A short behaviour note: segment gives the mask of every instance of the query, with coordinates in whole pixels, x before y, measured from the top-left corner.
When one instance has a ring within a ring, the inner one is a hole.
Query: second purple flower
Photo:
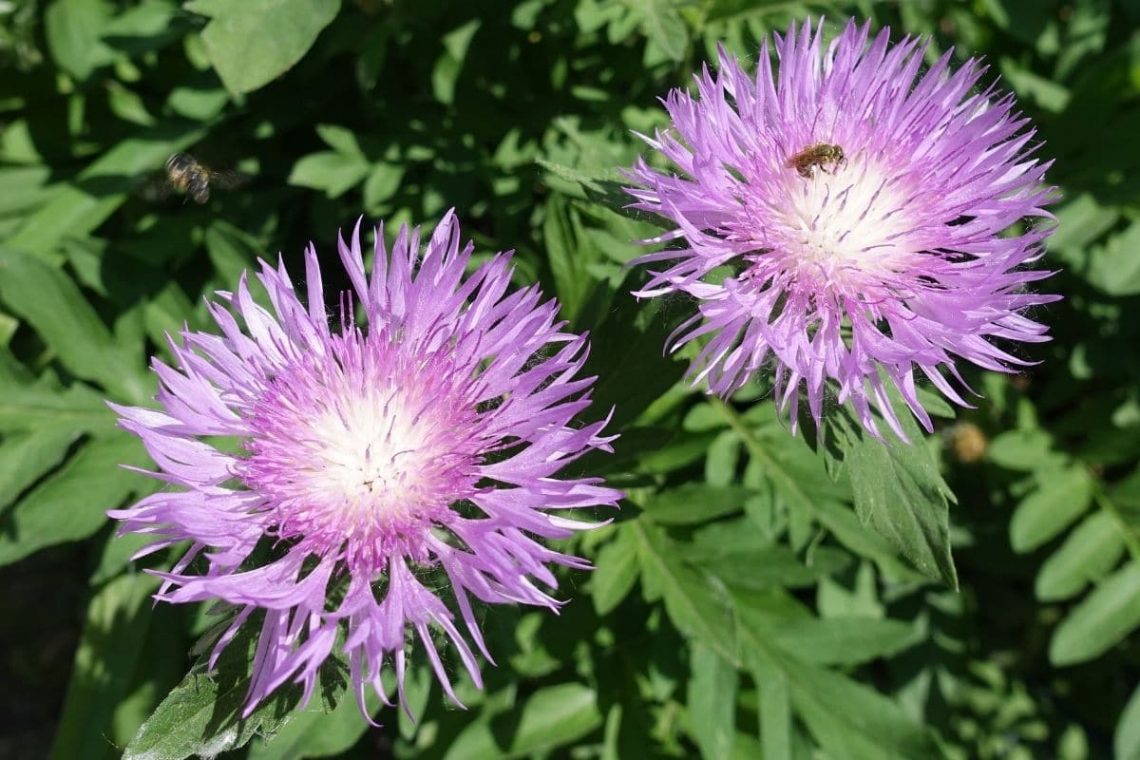
[[[1051,225],[1018,224],[1045,216],[1052,190],[1042,183],[1047,164],[1031,157],[1033,132],[1013,108],[1012,97],[975,89],[986,69],[972,59],[952,72],[949,52],[923,72],[926,45],[911,37],[892,45],[886,28],[870,40],[869,25],[850,23],[831,44],[806,24],[775,37],[775,68],[765,41],[754,76],[722,50],[716,76],[706,70],[696,78],[696,96],[675,89],[666,100],[672,128],[646,140],[681,172],[659,172],[641,160],[632,170],[634,207],[663,217],[674,229],[651,242],[668,243],[667,249],[641,257],[641,263],[663,264],[636,295],[651,297],[680,291],[697,299],[700,311],[673,334],[672,349],[706,337],[690,371],[694,381],[707,381],[710,391],[726,397],[769,366],[776,399],[795,424],[801,387],[818,426],[829,386],[841,404],[849,401],[864,426],[877,436],[876,411],[899,437],[905,437],[888,399],[892,384],[927,431],[933,424],[917,397],[916,382],[922,376],[952,401],[965,406],[957,357],[989,370],[1006,371],[1029,362],[1012,352],[1012,343],[1047,341],[1046,328],[1024,312],[1057,299],[1025,289],[1050,273],[1026,267],[1038,259]]]

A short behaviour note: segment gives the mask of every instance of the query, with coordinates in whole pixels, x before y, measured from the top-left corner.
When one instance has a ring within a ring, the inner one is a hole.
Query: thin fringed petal
[[[394,668],[401,703],[409,651],[421,648],[449,699],[459,704],[439,642],[445,642],[476,686],[482,685],[478,655],[491,659],[473,604],[528,604],[556,610],[554,565],[588,570],[588,563],[543,545],[603,523],[557,513],[616,505],[621,494],[593,477],[557,477],[563,466],[594,450],[611,451],[604,421],[581,424],[594,378],[581,376],[589,343],[557,321],[558,306],[532,287],[509,293],[510,254],[497,254],[467,274],[474,247],[463,244],[458,219],[449,211],[422,248],[419,231],[402,228],[389,248],[378,228],[372,272],[365,270],[359,219],[350,239],[338,238],[337,250],[353,292],[327,300],[315,248],[305,250],[305,305],[284,266],[262,262],[256,275],[269,297],[269,309],[255,300],[246,279],[209,306],[221,335],[187,331],[172,347],[175,365],[153,364],[160,383],[159,410],[113,406],[122,427],[140,437],[160,469],[151,475],[176,486],[109,514],[127,531],[154,537],[151,550],[189,541],[190,549],[169,571],[153,573],[163,581],[156,598],[169,603],[218,602],[233,615],[209,653],[210,668],[244,625],[259,628],[244,716],[285,683],[298,682],[306,701],[315,688],[322,665],[339,651],[352,674],[352,692],[363,713],[369,688],[387,705],[381,674],[384,665]],[[330,320],[326,303],[339,303],[340,317]],[[366,316],[363,326],[353,322],[357,305]]]
[[[900,437],[903,430],[888,401],[896,392],[927,431],[933,424],[917,400],[914,377],[918,371],[952,402],[963,405],[956,362],[961,359],[986,369],[1009,372],[1032,362],[1018,354],[1017,344],[1047,341],[1047,328],[1025,314],[1058,299],[1027,288],[1051,273],[1028,268],[1041,257],[1052,217],[1046,209],[1055,194],[1043,181],[1049,164],[1034,157],[1033,130],[1014,109],[1013,97],[975,89],[987,70],[973,59],[952,72],[949,52],[923,72],[926,43],[910,37],[892,45],[887,28],[872,36],[869,24],[850,23],[825,46],[820,25],[797,24],[763,44],[754,76],[721,47],[715,74],[706,67],[694,77],[695,94],[674,90],[664,99],[671,127],[643,140],[674,166],[661,172],[639,159],[628,172],[633,207],[659,216],[673,229],[645,243],[670,246],[637,260],[652,267],[638,298],[684,293],[697,301],[699,313],[669,337],[669,352],[699,341],[689,377],[725,398],[768,369],[777,406],[795,422],[801,394],[818,427],[828,393],[851,405],[868,431],[878,436],[877,418]],[[735,273],[728,276],[709,274],[727,264]]]

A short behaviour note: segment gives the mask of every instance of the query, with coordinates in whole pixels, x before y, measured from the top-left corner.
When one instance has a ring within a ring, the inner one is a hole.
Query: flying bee
[[[210,196],[210,186],[226,189],[232,189],[242,183],[242,176],[232,171],[220,171],[211,169],[187,153],[176,153],[169,158],[165,165],[168,185],[175,190],[185,193],[198,204],[205,204]]]
[[[811,178],[813,169],[817,167],[828,173],[832,173],[838,166],[846,161],[845,153],[839,145],[824,143],[817,143],[807,147],[789,158],[786,164],[787,168],[794,168],[802,177]],[[827,166],[832,167],[829,172]]]

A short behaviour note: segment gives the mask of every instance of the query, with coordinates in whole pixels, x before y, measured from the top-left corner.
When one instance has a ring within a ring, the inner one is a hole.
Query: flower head
[[[255,616],[261,624],[246,711],[287,680],[302,683],[307,701],[321,665],[337,646],[344,652],[361,709],[367,684],[385,698],[379,670],[386,661],[393,664],[402,701],[407,642],[418,638],[447,694],[456,699],[433,639],[433,629],[448,638],[477,686],[482,682],[470,641],[490,660],[471,602],[557,607],[551,563],[584,569],[588,563],[546,547],[540,539],[561,539],[590,524],[559,515],[560,511],[616,504],[620,494],[593,478],[556,478],[562,466],[593,449],[609,449],[602,422],[577,425],[573,419],[587,408],[593,378],[577,377],[587,354],[586,338],[563,331],[554,301],[543,302],[537,287],[509,292],[510,255],[498,254],[465,277],[473,246],[461,247],[459,224],[449,212],[420,254],[419,232],[402,229],[389,256],[378,229],[373,272],[366,276],[356,226],[350,246],[341,239],[339,253],[356,296],[341,294],[337,330],[331,329],[316,251],[306,251],[307,307],[302,305],[284,267],[262,263],[259,277],[273,309],[257,305],[244,277],[236,293],[225,293],[209,308],[222,334],[184,331],[182,345],[171,345],[177,368],[155,361],[161,410],[115,407],[124,428],[140,437],[160,469],[157,476],[177,487],[110,514],[127,530],[159,536],[151,550],[186,540],[192,547],[165,578],[157,598],[173,603],[220,600],[237,611],[212,652],[211,665],[241,626]],[[358,303],[367,325],[357,326],[351,316]]]
[[[661,216],[675,228],[650,242],[669,242],[668,249],[641,257],[640,262],[661,262],[638,297],[682,292],[698,299],[700,312],[681,326],[670,341],[673,349],[707,335],[690,371],[695,382],[706,379],[711,392],[727,396],[771,362],[775,397],[795,423],[801,386],[818,426],[828,383],[835,384],[839,403],[849,402],[866,428],[877,436],[875,410],[901,438],[904,434],[886,393],[892,384],[928,431],[932,423],[916,396],[916,371],[954,402],[966,405],[955,386],[966,387],[954,362],[958,357],[990,370],[1005,371],[1028,362],[1011,353],[1009,343],[1047,341],[1046,328],[1023,315],[1027,308],[1057,299],[1023,289],[1050,273],[1024,268],[1039,258],[1049,225],[1017,226],[1043,216],[1052,190],[1041,183],[1048,165],[1030,157],[1033,132],[1014,110],[1012,97],[974,89],[986,70],[974,59],[952,72],[949,52],[923,72],[925,44],[911,37],[892,45],[886,28],[869,40],[869,25],[851,23],[829,44],[807,24],[775,37],[776,67],[764,42],[754,76],[721,49],[718,72],[696,76],[696,96],[675,89],[665,100],[672,128],[646,140],[681,171],[661,173],[640,160],[627,175],[640,186],[629,190],[637,208]]]

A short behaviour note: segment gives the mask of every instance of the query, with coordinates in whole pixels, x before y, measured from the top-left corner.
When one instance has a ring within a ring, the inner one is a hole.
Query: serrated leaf
[[[761,675],[776,670],[782,672],[787,680],[795,711],[828,755],[863,760],[880,760],[885,757],[926,758],[942,756],[931,733],[910,719],[894,701],[869,688],[833,671],[806,663],[789,654],[773,649],[755,635],[746,617],[742,628],[750,645],[746,651],[754,671]]]
[[[291,68],[306,54],[324,28],[335,18],[340,8],[340,0],[247,0],[237,3],[226,0],[195,0],[184,5],[187,10],[212,18],[200,35],[210,61],[229,92],[236,94],[247,93],[264,86]]]
[[[942,478],[928,449],[920,445],[905,444],[893,438],[878,440],[861,433],[848,437],[845,454],[854,495],[855,509],[861,521],[889,540],[915,567],[929,577],[940,580],[957,589],[957,577],[950,549],[949,522],[949,505],[952,495]]]
[[[1059,471],[1049,471],[1039,475],[1039,488],[1020,503],[1012,516],[1010,524],[1010,540],[1013,550],[1020,553],[1029,552],[1055,537],[1086,511],[1092,499],[1093,481],[1083,467],[1072,466]]]
[[[1126,548],[1117,519],[1107,511],[1100,511],[1089,516],[1068,536],[1063,544],[1043,563],[1035,581],[1035,594],[1040,601],[1054,601],[1069,598],[1079,593],[1087,584],[1097,581],[1118,563]]]
[[[670,619],[682,633],[703,643],[727,661],[736,665],[739,661],[736,627],[730,605],[725,597],[717,593],[709,582],[695,571],[678,562],[675,547],[657,527],[637,521],[630,524],[637,541],[639,562],[642,570],[642,586],[646,599],[650,601],[663,600]]]
[[[567,201],[560,196],[553,196],[546,205],[546,215],[543,225],[543,240],[562,314],[565,318],[572,320],[579,314],[589,294],[589,290],[594,278],[587,273],[588,265],[598,257],[592,246],[586,245],[579,220]]]
[[[1132,562],[1107,578],[1067,615],[1054,632],[1049,649],[1049,661],[1057,666],[1072,665],[1093,659],[1124,639],[1140,624],[1140,563]]]
[[[300,696],[300,689],[294,683],[281,687],[268,697],[245,720],[239,717],[246,702],[250,664],[260,629],[259,621],[252,619],[245,622],[238,634],[219,657],[215,674],[208,674],[202,661],[198,662],[178,685],[170,691],[153,713],[143,724],[124,751],[123,760],[180,760],[194,756],[213,758],[225,751],[242,747],[255,736],[270,737],[289,721]],[[337,670],[344,664],[333,657],[321,667],[322,685],[317,690],[312,707],[330,710],[344,692],[344,682]]]

